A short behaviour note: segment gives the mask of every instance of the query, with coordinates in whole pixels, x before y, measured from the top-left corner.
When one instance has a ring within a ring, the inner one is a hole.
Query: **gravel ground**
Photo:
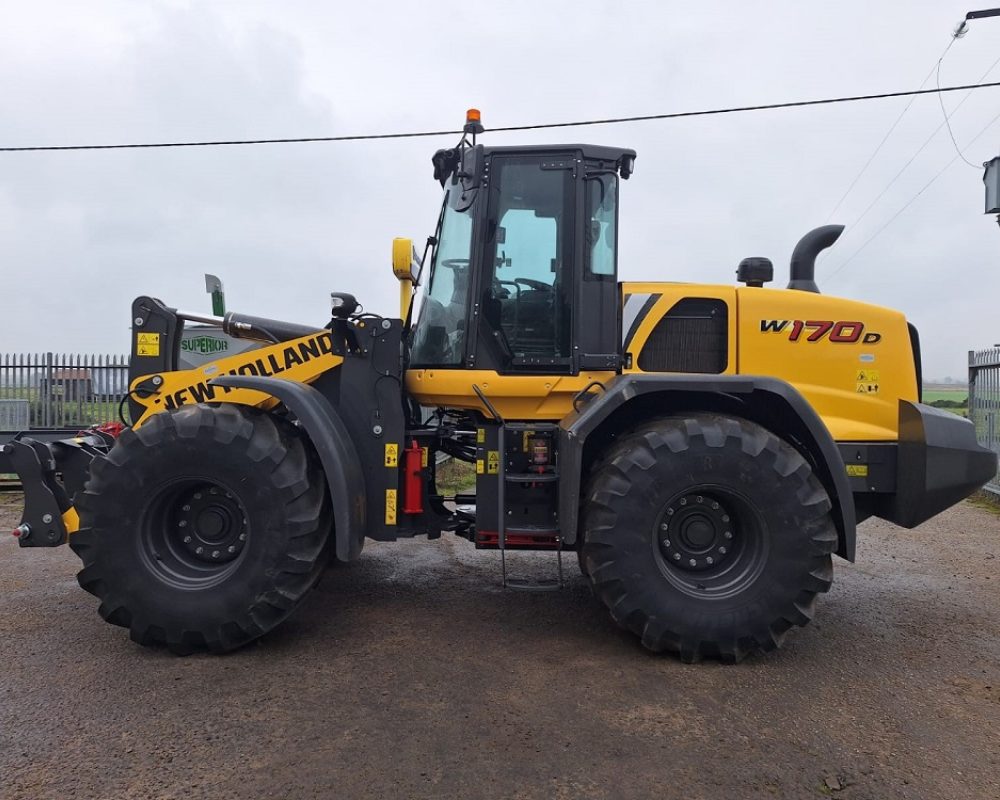
[[[734,666],[681,664],[674,658],[647,654],[630,635],[616,629],[567,558],[568,588],[542,595],[500,590],[498,557],[455,539],[368,546],[359,563],[331,570],[292,620],[258,644],[228,657],[180,657],[138,647],[96,615],[96,601],[76,585],[77,558],[66,548],[22,551],[8,535],[0,547],[0,798],[259,798],[350,797],[575,798],[680,797],[982,798],[1000,795],[1000,515],[966,502],[913,532],[870,521],[860,530],[857,566],[837,562],[834,590],[822,599],[816,623],[789,635],[784,650]],[[0,530],[16,525],[19,495],[0,495]],[[519,555],[515,567],[532,573],[555,565],[552,554]]]

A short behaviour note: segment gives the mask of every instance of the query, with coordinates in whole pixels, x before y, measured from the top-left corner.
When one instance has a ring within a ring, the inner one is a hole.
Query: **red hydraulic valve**
[[[404,451],[404,491],[403,514],[418,514],[423,513],[422,496],[423,481],[422,468],[423,450],[416,440],[412,440],[410,445]]]

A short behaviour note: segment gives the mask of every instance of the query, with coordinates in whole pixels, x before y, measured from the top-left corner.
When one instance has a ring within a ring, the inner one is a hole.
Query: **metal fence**
[[[117,419],[119,402],[128,387],[128,357],[123,355],[53,354],[0,354],[0,432],[9,433],[27,429],[80,428]]]
[[[1000,455],[1000,347],[985,350],[969,352],[969,417],[975,424],[979,442]],[[995,493],[1000,494],[1000,476],[996,476],[986,488]]]

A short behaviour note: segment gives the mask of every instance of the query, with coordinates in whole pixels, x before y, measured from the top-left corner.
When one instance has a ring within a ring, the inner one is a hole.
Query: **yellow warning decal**
[[[485,429],[481,428],[477,428],[477,443],[485,443]]]
[[[385,489],[385,524],[390,525],[396,525],[397,521],[397,489]]]
[[[429,447],[421,447],[421,464],[424,469],[428,466],[429,452]]]
[[[489,475],[498,474],[499,464],[499,455],[497,450],[490,450],[487,454],[488,458],[487,463],[487,471]]]
[[[484,463],[483,459],[477,459],[476,464],[476,474],[480,475],[484,474]]]
[[[385,443],[385,450],[384,465],[387,467],[393,468],[398,466],[398,443]]]
[[[864,464],[848,464],[846,467],[847,476],[852,477],[868,477],[868,465]]]
[[[855,375],[856,381],[856,393],[861,394],[878,394],[880,377],[879,371],[875,369],[858,368]]]
[[[160,351],[160,333],[137,333],[136,344],[136,353],[140,356],[158,356]]]

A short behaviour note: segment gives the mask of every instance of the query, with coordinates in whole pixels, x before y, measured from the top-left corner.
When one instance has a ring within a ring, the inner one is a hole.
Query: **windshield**
[[[460,366],[464,354],[467,301],[469,287],[472,226],[471,206],[463,211],[456,211],[449,203],[449,193],[446,193],[442,214],[439,221],[437,239],[429,267],[429,277],[422,276],[421,285],[418,290],[416,315],[410,357],[412,366]]]

